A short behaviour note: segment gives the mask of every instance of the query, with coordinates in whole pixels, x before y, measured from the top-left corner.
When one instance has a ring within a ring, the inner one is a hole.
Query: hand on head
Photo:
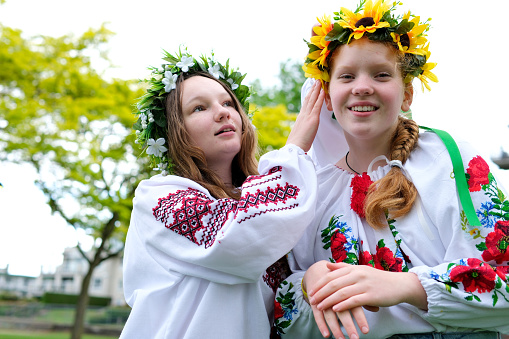
[[[316,81],[311,90],[305,98],[300,112],[289,136],[287,140],[287,144],[293,144],[298,146],[306,152],[310,149],[318,129],[320,114],[325,95],[323,90],[319,81]]]

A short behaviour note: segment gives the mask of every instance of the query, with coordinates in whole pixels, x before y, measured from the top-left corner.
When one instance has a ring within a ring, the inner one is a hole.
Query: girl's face
[[[397,119],[401,110],[408,111],[412,100],[412,87],[404,85],[397,61],[397,55],[392,51],[390,46],[381,43],[371,42],[367,39],[361,39],[342,46],[333,57],[330,75],[329,92],[325,98],[328,109],[333,111],[336,118],[344,130],[347,138],[355,140],[366,140],[385,143],[392,135],[397,125]]]
[[[195,76],[185,80],[182,84],[182,105],[184,124],[187,131],[195,145],[199,147],[204,153],[209,167],[214,167],[216,163],[231,162],[235,156],[241,149],[242,127],[242,123],[240,115],[234,107],[234,103],[229,93],[217,82],[211,79],[200,76]]]

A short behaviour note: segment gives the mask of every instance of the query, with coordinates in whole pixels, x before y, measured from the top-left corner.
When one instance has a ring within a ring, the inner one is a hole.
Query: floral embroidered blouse
[[[285,276],[281,266],[273,264],[291,250],[313,218],[316,204],[317,182],[313,162],[301,149],[293,145],[288,145],[280,150],[266,154],[260,160],[259,171],[261,175],[249,177],[242,186],[241,200],[213,198],[205,188],[190,180],[176,176],[157,176],[141,182],[136,191],[131,221],[127,237],[124,260],[124,290],[126,301],[133,308],[120,338],[176,338],[243,338],[250,339],[269,338],[273,313],[275,290]]]
[[[390,169],[388,165],[361,175],[353,175],[332,165],[325,166],[318,171],[319,191],[317,212],[314,220],[290,255],[290,264],[294,273],[281,284],[276,296],[275,307],[276,327],[283,338],[323,338],[315,324],[311,309],[303,298],[300,284],[306,269],[314,263],[321,260],[371,266],[388,271],[409,271],[417,274],[427,294],[429,310],[424,311],[408,304],[384,308],[375,313],[365,311],[371,331],[365,336],[359,331],[361,338],[385,338],[391,335],[407,333],[467,331],[479,329],[509,333],[509,249],[509,200],[490,171],[488,164],[466,143],[458,143],[466,171],[471,197],[482,227],[473,227],[468,223],[458,197],[450,157],[443,143],[433,132],[420,133],[418,146],[404,165],[405,170],[417,188],[419,196],[410,213],[404,217],[387,220],[387,227],[377,231],[367,224],[362,214],[362,205],[368,184],[384,176]]]

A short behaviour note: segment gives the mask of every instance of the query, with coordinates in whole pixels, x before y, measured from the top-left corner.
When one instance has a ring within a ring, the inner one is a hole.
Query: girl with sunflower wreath
[[[324,95],[319,85],[309,95],[285,147],[261,157],[258,169],[255,154],[257,146],[255,130],[249,119],[249,89],[241,83],[245,75],[208,57],[194,58],[188,53],[179,51],[175,56],[165,52],[163,68],[153,68],[147,91],[137,104],[138,120],[135,125],[137,141],[161,173],[141,182],[136,190],[124,256],[124,290],[126,301],[133,308],[120,337],[129,339],[242,338],[253,339],[270,338],[275,290],[286,274],[283,257],[296,243],[311,220],[315,209],[317,185],[313,161],[305,153],[310,148],[315,132],[308,125],[316,125]]]
[[[309,53],[303,68],[307,76],[321,83],[327,92],[317,134],[310,152],[317,165],[319,189],[315,218],[289,257],[293,274],[280,285],[275,300],[276,327],[283,338],[323,338],[333,334],[335,338],[499,338],[502,333],[509,334],[509,201],[482,157],[466,142],[456,142],[444,131],[426,129],[402,114],[410,110],[413,94],[412,80],[417,77],[428,90],[430,81],[435,81],[426,35],[429,25],[409,13],[399,16],[394,15],[398,2],[363,1],[355,12],[342,7],[332,23],[329,17],[320,18],[309,44]],[[304,94],[311,83],[307,81],[303,89]]]

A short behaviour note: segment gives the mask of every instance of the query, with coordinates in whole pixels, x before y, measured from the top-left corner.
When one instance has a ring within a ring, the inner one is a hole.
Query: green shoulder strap
[[[465,172],[461,155],[456,143],[449,133],[445,131],[437,129],[421,126],[418,127],[436,133],[444,143],[449,153],[453,166],[453,170],[460,201],[468,221],[471,226],[482,226],[478,218],[474,207],[472,201],[468,187],[468,184],[466,179]]]

